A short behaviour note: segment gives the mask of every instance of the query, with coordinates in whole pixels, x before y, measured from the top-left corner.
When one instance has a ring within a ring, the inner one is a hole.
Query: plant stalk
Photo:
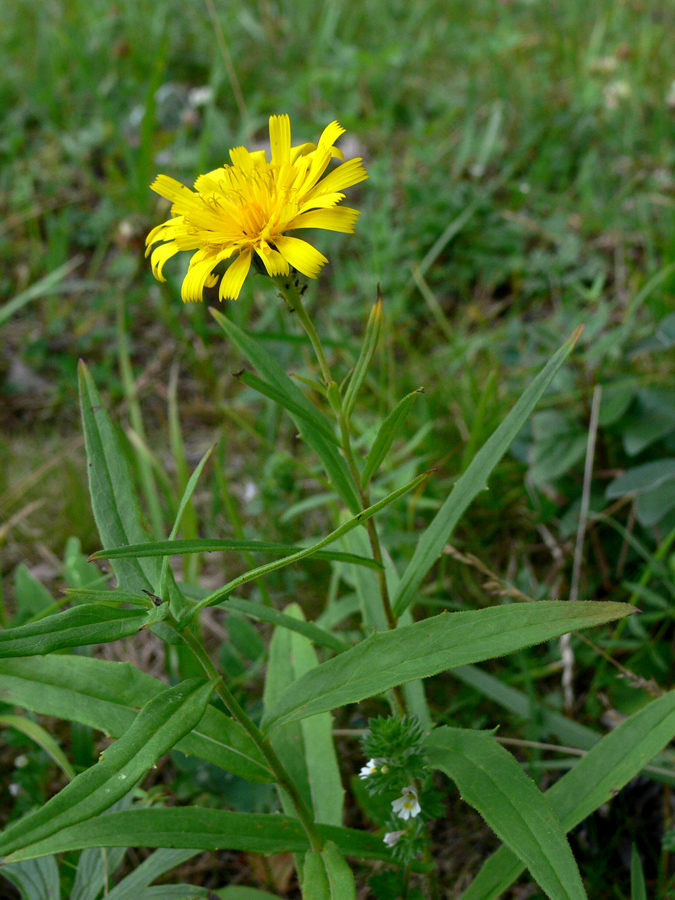
[[[188,629],[179,630],[178,622],[171,616],[168,620],[174,630],[179,634],[201,664],[209,680],[216,683],[215,689],[225,705],[235,719],[248,733],[264,757],[280,786],[286,791],[307,834],[312,850],[321,852],[325,843],[318,832],[313,818],[297,788],[269,742],[246,713],[222,679],[222,677],[199,641]]]

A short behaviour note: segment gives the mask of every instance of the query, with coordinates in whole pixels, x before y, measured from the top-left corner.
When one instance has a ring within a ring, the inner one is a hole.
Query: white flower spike
[[[421,811],[421,807],[419,803],[417,791],[415,787],[411,785],[403,788],[402,796],[392,802],[392,809],[398,816],[405,820],[416,817]]]
[[[376,772],[386,761],[384,758],[371,758],[362,768],[359,774],[360,779],[364,780]]]

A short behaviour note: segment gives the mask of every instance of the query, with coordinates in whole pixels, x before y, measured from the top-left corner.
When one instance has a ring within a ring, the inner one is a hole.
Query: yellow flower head
[[[291,266],[308,277],[315,277],[327,259],[310,244],[287,233],[296,229],[315,228],[352,233],[359,213],[355,210],[337,206],[345,198],[342,189],[356,184],[368,177],[359,157],[343,163],[322,179],[332,157],[344,160],[342,152],[333,146],[344,130],[336,121],[326,127],[317,145],[309,142],[292,148],[289,116],[270,116],[271,163],[264,150],[250,152],[242,146],[230,150],[231,163],[197,178],[194,191],[169,176],[159,175],[150,188],[172,202],[172,218],[152,230],[146,240],[148,254],[155,243],[163,242],[152,251],[152,269],[156,279],[164,281],[162,270],[166,261],[181,250],[194,250],[182,287],[182,300],[202,300],[204,286],[214,286],[219,278],[212,271],[221,261],[235,257],[222,276],[219,293],[220,299],[237,299],[256,252],[269,276],[288,275]]]

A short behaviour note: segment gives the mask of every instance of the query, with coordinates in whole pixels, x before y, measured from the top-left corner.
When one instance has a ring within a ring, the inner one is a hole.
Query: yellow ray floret
[[[219,299],[237,299],[256,253],[269,276],[287,275],[291,267],[314,279],[327,259],[308,242],[288,233],[297,229],[310,228],[352,233],[359,214],[357,210],[339,206],[344,197],[343,190],[368,178],[360,158],[348,160],[323,177],[332,159],[345,160],[342,152],[333,145],[345,130],[335,121],[325,128],[317,144],[307,143],[292,147],[290,121],[287,115],[269,117],[271,162],[264,150],[251,152],[242,146],[230,150],[231,163],[198,177],[192,190],[169,176],[159,174],[150,188],[172,203],[172,218],[151,230],[146,241],[146,256],[151,252],[152,271],[158,280],[164,281],[163,265],[180,250],[194,251],[182,287],[183,301],[202,300],[204,286],[213,286],[220,279]],[[221,278],[213,271],[220,262],[232,259]]]

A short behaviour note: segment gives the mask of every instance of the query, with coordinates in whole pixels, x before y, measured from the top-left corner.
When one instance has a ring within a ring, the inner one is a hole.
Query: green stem
[[[216,691],[235,720],[242,726],[252,739],[262,754],[280,786],[286,791],[307,834],[311,846],[314,851],[321,851],[324,845],[311,814],[298,790],[269,742],[249,717],[226,685],[222,682],[222,677],[199,641],[188,629],[179,630],[178,622],[172,617],[166,620],[182,638],[201,664],[209,680],[214,682]]]
[[[333,380],[319,336],[302,302],[301,293],[294,278],[278,276],[272,280],[290,307],[297,315],[313,346],[326,386],[332,385]],[[362,487],[361,479],[352,448],[349,426],[338,391],[336,391],[335,405],[331,404],[340,429],[343,454],[360,499],[362,510],[370,506],[368,491]],[[391,605],[384,568],[380,568],[377,574],[381,600],[389,629],[394,630],[398,624]],[[366,526],[374,559],[383,567],[383,557],[375,523],[369,519]],[[403,716],[408,709],[401,686],[393,688],[393,694],[398,713]]]
[[[288,304],[291,310],[296,313],[311,342],[321,369],[326,386],[333,380],[323,348],[318,334],[302,302],[300,290],[296,281],[292,276],[276,276],[271,279]]]

